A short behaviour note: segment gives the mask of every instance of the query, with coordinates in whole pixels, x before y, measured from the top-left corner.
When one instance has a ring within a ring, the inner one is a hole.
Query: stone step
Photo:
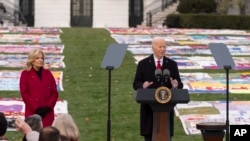
[[[157,27],[162,26],[163,23],[167,16],[167,15],[177,12],[176,10],[178,6],[179,2],[178,0],[177,2],[172,4],[172,5],[168,7],[163,11],[159,12],[152,17],[152,27]],[[147,23],[147,21],[143,21],[141,25],[137,25],[140,26],[141,26],[145,27]]]

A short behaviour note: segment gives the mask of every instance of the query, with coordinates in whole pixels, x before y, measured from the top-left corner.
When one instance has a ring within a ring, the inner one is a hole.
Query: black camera
[[[8,127],[9,128],[16,128],[15,121],[17,119],[13,118],[5,118],[7,119]]]

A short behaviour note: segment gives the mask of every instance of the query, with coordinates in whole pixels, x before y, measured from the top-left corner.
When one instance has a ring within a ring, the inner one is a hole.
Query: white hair
[[[162,40],[166,41],[165,40],[163,37],[157,36],[158,37],[154,37],[152,41],[152,45],[153,47],[155,43],[159,41],[164,41]]]

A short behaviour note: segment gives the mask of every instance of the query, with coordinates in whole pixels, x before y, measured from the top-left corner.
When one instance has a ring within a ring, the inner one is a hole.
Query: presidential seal
[[[157,88],[154,95],[157,102],[162,104],[166,104],[167,103],[171,100],[172,96],[172,93],[170,89],[166,87],[162,86],[162,87]]]

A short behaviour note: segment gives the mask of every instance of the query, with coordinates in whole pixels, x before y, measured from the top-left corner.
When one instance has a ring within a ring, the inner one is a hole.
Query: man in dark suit
[[[179,88],[179,89],[183,88],[183,84],[181,81],[177,64],[175,61],[165,56],[166,52],[166,48],[167,44],[164,38],[160,37],[155,37],[152,41],[152,48],[153,54],[145,58],[138,63],[136,73],[134,78],[133,87],[136,90],[140,88],[146,88],[144,89],[151,88],[157,88],[163,85],[169,88],[169,89],[174,88]],[[140,134],[144,137],[145,141],[151,141],[152,139],[153,121],[153,112],[149,105],[147,104],[141,104],[140,107]],[[155,70],[160,67],[161,70],[168,69],[170,73],[170,77],[169,77],[167,82],[162,83],[157,81],[157,79],[155,76]],[[174,113],[173,109],[170,113],[170,135],[173,136],[174,114]],[[160,60],[160,66],[157,66],[157,64]]]

